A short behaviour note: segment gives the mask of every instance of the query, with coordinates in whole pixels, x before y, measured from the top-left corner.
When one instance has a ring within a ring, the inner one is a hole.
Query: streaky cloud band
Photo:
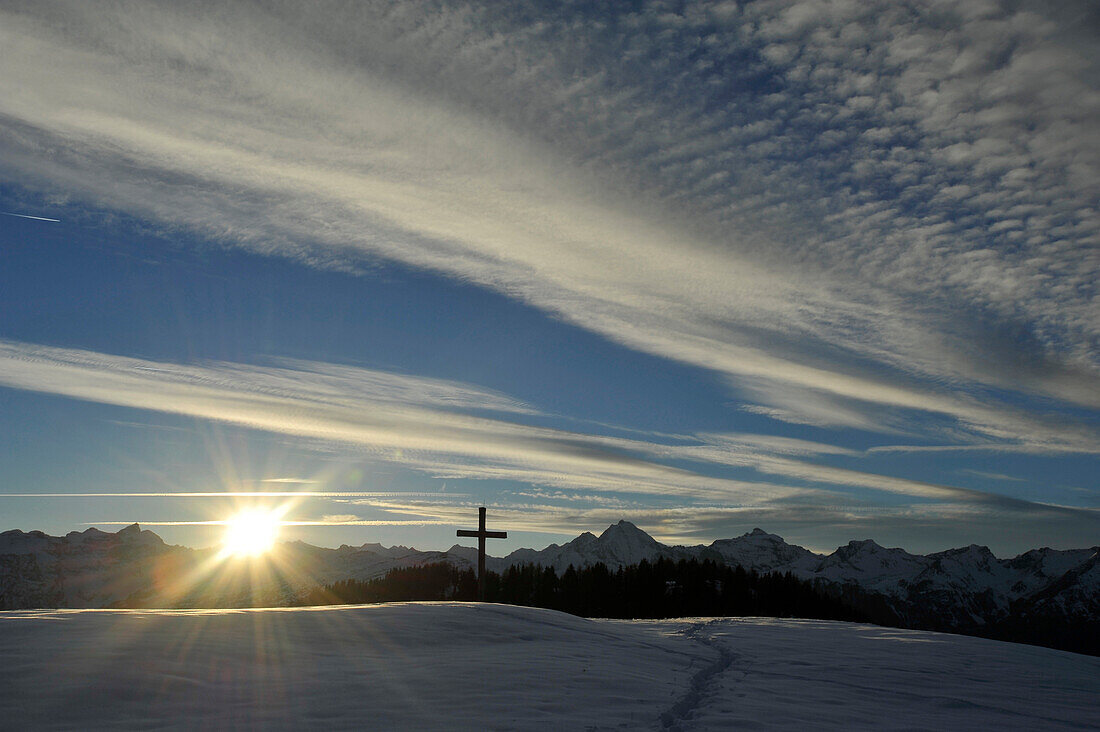
[[[429,398],[416,387],[416,377],[401,376],[414,402],[404,405],[386,391],[376,398],[352,376],[362,371],[364,383],[387,383],[384,373],[346,367],[342,380],[334,383],[320,363],[300,370],[229,364],[198,366],[154,362],[90,352],[0,341],[0,385],[141,409],[175,413],[367,450],[376,456],[442,478],[501,479],[603,492],[757,504],[837,493],[797,485],[805,480],[845,490],[855,487],[938,500],[954,500],[1048,511],[1044,505],[991,493],[794,460],[783,455],[846,452],[820,443],[740,434],[703,436],[711,442],[696,445],[668,444],[559,430],[461,413],[437,382]],[[791,480],[794,484],[733,480],[666,464],[662,460],[684,460],[711,467],[742,467]],[[456,383],[451,388],[469,400],[477,388]],[[507,399],[494,393],[486,398]]]

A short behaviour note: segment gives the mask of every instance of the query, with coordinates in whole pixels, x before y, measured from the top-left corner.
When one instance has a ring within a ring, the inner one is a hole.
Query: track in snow
[[[713,692],[713,682],[716,677],[728,671],[738,656],[706,634],[707,627],[722,620],[716,619],[704,622],[697,622],[685,631],[683,635],[716,651],[720,655],[716,660],[696,673],[691,679],[689,687],[685,695],[674,703],[667,711],[662,713],[660,718],[663,729],[673,732],[682,732],[683,728],[682,723],[688,720],[694,711],[699,708],[710,687]]]

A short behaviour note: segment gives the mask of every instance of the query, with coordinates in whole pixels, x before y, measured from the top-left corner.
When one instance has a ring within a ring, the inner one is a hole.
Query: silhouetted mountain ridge
[[[1100,622],[1100,562],[1097,547],[1073,550],[1034,549],[1010,559],[998,559],[987,547],[974,545],[924,555],[883,547],[869,539],[850,542],[827,555],[817,554],[757,528],[741,536],[690,547],[665,545],[628,521],[619,521],[597,536],[587,531],[563,545],[553,544],[541,550],[519,549],[502,558],[488,557],[487,568],[499,572],[516,565],[552,567],[559,575],[572,565],[577,568],[602,564],[612,570],[645,562],[688,559],[709,560],[759,573],[790,573],[856,605],[888,624],[981,634],[1005,623],[1075,627],[1083,623],[1091,634]],[[0,609],[37,607],[218,606],[291,603],[312,589],[341,580],[365,580],[382,576],[391,569],[445,562],[464,569],[476,565],[476,548],[456,545],[445,551],[421,551],[407,546],[385,547],[375,543],[329,549],[298,542],[281,543],[258,572],[238,560],[218,560],[216,549],[197,550],[164,544],[159,536],[134,524],[112,534],[93,528],[56,538],[37,531],[8,531],[0,534]]]

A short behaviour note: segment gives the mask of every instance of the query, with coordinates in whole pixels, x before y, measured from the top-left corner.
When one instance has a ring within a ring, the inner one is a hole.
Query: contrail
[[[35,220],[50,222],[60,223],[62,220],[51,218],[8,212],[0,212],[0,215],[5,215]]]

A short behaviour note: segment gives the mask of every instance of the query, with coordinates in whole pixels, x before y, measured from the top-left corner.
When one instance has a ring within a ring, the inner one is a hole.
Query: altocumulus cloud
[[[791,422],[913,432],[954,444],[1017,444],[1029,450],[1095,450],[1095,431],[1074,421],[1073,408],[1099,405],[1097,273],[1100,94],[1096,91],[1095,18],[1083,3],[1050,10],[1024,3],[763,2],[570,6],[547,16],[536,4],[489,8],[460,4],[376,3],[353,6],[116,4],[105,10],[67,2],[14,5],[3,11],[0,40],[8,51],[0,93],[5,174],[25,184],[76,192],[91,201],[311,264],[353,267],[365,257],[385,257],[496,288],[625,345],[716,371],[758,413]]]

